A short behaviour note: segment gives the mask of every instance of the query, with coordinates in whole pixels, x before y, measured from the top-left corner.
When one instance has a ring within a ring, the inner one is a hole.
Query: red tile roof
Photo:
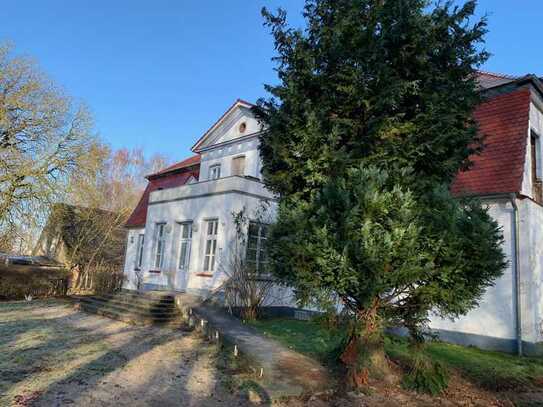
[[[195,155],[172,165],[158,172],[151,174],[146,177],[149,179],[154,178],[165,174],[171,172],[189,167],[197,165],[200,163],[200,155]]]
[[[149,182],[139,202],[129,218],[125,225],[127,227],[144,227],[146,222],[148,204],[150,193],[156,190],[170,188],[185,185],[192,175],[198,180],[199,167],[192,169],[188,169],[182,172],[171,172],[175,170],[163,171],[170,173],[166,176],[160,176],[149,178]],[[199,156],[196,163],[197,165],[199,162]],[[182,164],[185,160],[177,164]],[[193,156],[189,160],[194,158]]]
[[[452,185],[451,190],[454,195],[485,195],[497,193],[505,193],[520,192],[522,183],[528,133],[530,101],[530,90],[526,88],[509,93],[496,96],[484,102],[476,109],[474,116],[479,125],[480,132],[485,136],[485,148],[481,154],[469,157],[474,164],[470,169],[459,173]]]

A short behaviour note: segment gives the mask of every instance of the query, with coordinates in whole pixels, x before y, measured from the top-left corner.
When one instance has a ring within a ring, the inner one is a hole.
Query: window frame
[[[531,168],[532,192],[534,200],[539,203],[543,203],[543,191],[542,172],[541,151],[541,138],[535,131],[531,130],[530,133],[530,152]]]
[[[230,175],[235,176],[245,176],[246,164],[246,156],[245,154],[241,154],[233,157],[231,162],[232,174]],[[236,160],[240,160],[243,159],[243,167],[242,167],[240,172],[238,173],[234,173],[234,162],[236,162]]]
[[[209,219],[205,219],[205,232],[203,250],[204,248],[203,257],[203,273],[208,274],[213,274],[216,268],[217,262],[217,252],[219,229],[219,218],[211,218]],[[215,224],[212,226],[210,231],[210,224]]]
[[[154,262],[153,260],[154,269],[158,271],[162,270],[164,263],[165,252],[166,242],[166,230],[167,222],[157,222],[155,225],[155,239]]]
[[[219,163],[215,164],[214,164],[209,167],[209,174],[208,179],[211,180],[215,180],[220,178],[221,176],[221,164]]]
[[[145,240],[145,235],[144,233],[140,233],[137,237],[136,254],[134,269],[136,271],[140,271],[143,263],[143,251]]]
[[[178,222],[179,228],[179,242],[177,260],[177,270],[187,272],[190,270],[190,263],[192,246],[193,228],[193,221],[184,221],[182,222]],[[188,227],[188,237],[183,237],[184,227]],[[183,244],[186,243],[185,256],[182,260],[183,248]]]
[[[245,258],[247,263],[251,263],[255,265],[255,275],[262,275],[261,270],[268,262],[267,257],[265,251],[265,246],[268,239],[268,233],[267,228],[269,228],[269,224],[263,222],[255,221],[250,220],[247,229],[246,255]],[[256,226],[258,229],[257,235],[251,235],[251,226]],[[250,247],[251,243],[251,238],[256,238],[256,247],[252,248]],[[250,258],[248,253],[253,250],[255,253],[254,259]],[[266,228],[266,230],[263,234],[263,228]],[[264,260],[261,259],[261,256],[264,256]]]
[[[532,130],[530,134],[530,140],[532,148],[532,167],[533,171],[532,178],[536,180],[542,180],[542,174],[541,151],[541,141],[540,137],[536,132]]]

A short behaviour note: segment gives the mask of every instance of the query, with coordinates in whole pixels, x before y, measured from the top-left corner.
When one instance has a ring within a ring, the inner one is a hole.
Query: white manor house
[[[541,138],[543,134],[543,85],[535,75],[516,77],[480,72],[479,81],[486,100],[477,108],[474,115],[485,138],[485,149],[481,155],[472,158],[474,165],[469,171],[459,173],[452,187],[452,192],[458,196],[477,196],[488,206],[491,214],[502,226],[505,240],[504,249],[510,263],[504,274],[485,295],[479,307],[456,321],[433,318],[430,326],[444,339],[459,343],[509,351],[521,350],[527,354],[543,353],[543,174]],[[191,148],[195,155],[148,177],[148,186],[127,223],[128,241],[124,268],[126,289],[137,289],[138,280],[144,290],[166,290],[206,295],[220,288],[226,277],[227,259],[236,235],[233,213],[243,210],[248,214],[255,213],[264,201],[274,213],[275,198],[264,186],[260,169],[259,140],[262,130],[251,110],[252,104],[238,99]],[[254,219],[249,226],[246,252],[249,260],[258,265],[263,259],[267,225]]]

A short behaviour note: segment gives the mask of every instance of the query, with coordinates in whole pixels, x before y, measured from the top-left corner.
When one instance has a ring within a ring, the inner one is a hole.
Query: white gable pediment
[[[193,151],[197,152],[215,145],[260,132],[260,125],[251,110],[252,104],[238,100],[227,111],[200,139],[192,148]]]

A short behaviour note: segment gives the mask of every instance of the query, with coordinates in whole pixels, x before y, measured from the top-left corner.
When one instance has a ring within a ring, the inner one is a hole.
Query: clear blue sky
[[[226,109],[238,97],[252,101],[264,95],[263,84],[276,81],[271,60],[274,53],[272,40],[262,21],[260,10],[263,5],[273,9],[281,5],[288,10],[290,21],[297,26],[304,24],[300,15],[304,0],[198,0],[18,0],[4,3],[0,9],[0,40],[12,40],[17,52],[33,56],[45,71],[72,95],[86,102],[93,112],[97,130],[104,140],[114,147],[143,147],[148,154],[160,151],[176,161],[190,154],[189,147]],[[493,54],[485,69],[509,74],[543,73],[543,49],[541,39],[541,28],[543,21],[543,5],[540,0],[479,0],[479,13],[489,13],[489,31],[486,48]]]

